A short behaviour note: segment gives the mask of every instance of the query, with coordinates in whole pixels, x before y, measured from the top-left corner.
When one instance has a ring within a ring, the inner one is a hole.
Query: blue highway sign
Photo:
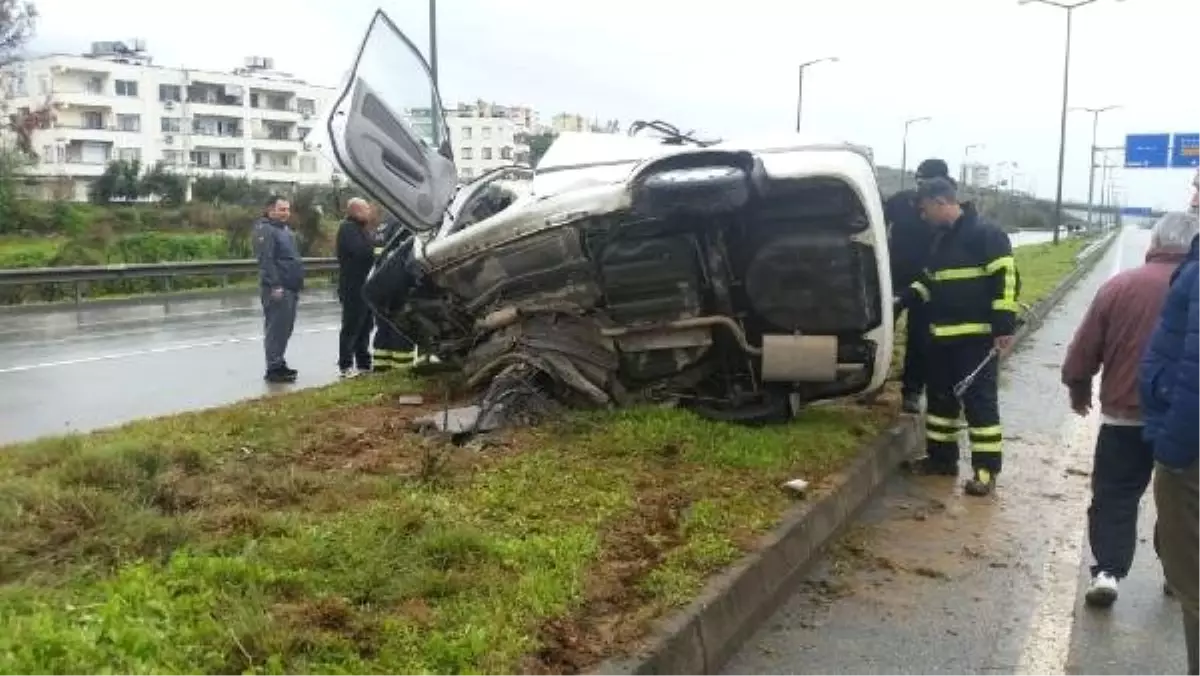
[[[1169,164],[1171,134],[1132,134],[1126,136],[1125,147],[1125,168],[1167,168]]]
[[[1153,213],[1153,209],[1146,207],[1122,207],[1119,212],[1125,216],[1151,216]]]
[[[1174,133],[1170,166],[1176,168],[1195,168],[1200,167],[1200,133]]]

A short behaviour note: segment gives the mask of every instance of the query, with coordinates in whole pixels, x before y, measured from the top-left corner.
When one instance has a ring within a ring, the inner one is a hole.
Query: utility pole
[[[430,66],[433,85],[436,89],[438,85],[438,61],[437,38],[437,0],[429,0],[429,6],[428,11],[429,17],[429,42]]]
[[[825,62],[835,63],[840,59],[836,56],[832,56],[813,60],[800,64],[798,68],[798,82],[796,112],[796,132],[800,132],[801,127],[803,87],[804,69],[810,66]]]
[[[907,164],[907,141],[910,128],[912,124],[932,120],[929,116],[915,118],[911,118],[905,121],[902,145],[902,153],[901,182],[900,189],[903,190],[906,184]]]
[[[1110,105],[1100,108],[1074,107],[1068,111],[1078,111],[1091,113],[1093,117],[1092,136],[1089,158],[1089,180],[1088,189],[1087,222],[1090,227],[1093,223],[1093,207],[1095,183],[1096,154],[1098,150],[1097,143],[1097,134],[1099,117],[1102,113],[1120,108],[1120,105]]]
[[[1033,3],[1045,4],[1064,10],[1066,14],[1066,24],[1063,77],[1062,100],[1060,119],[1060,135],[1055,206],[1053,229],[1053,244],[1059,244],[1059,229],[1062,219],[1062,206],[1063,178],[1065,166],[1065,149],[1069,88],[1072,22],[1074,10],[1078,9],[1096,2],[1098,0],[1082,0],[1072,3],[1060,2],[1056,0],[1018,0],[1018,4],[1023,5]]]

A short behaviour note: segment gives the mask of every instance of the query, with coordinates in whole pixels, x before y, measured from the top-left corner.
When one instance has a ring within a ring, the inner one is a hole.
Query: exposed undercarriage
[[[561,408],[618,406],[640,401],[672,401],[722,421],[763,422],[787,420],[804,401],[864,391],[875,369],[876,344],[862,336],[882,322],[876,251],[866,240],[870,223],[858,196],[848,183],[829,178],[770,181],[749,154],[738,154],[739,170],[715,174],[700,182],[655,184],[652,177],[634,185],[633,208],[585,218],[501,243],[480,254],[426,273],[413,260],[410,241],[382,260],[368,284],[368,300],[422,348],[463,373],[469,386],[481,392],[479,415],[458,426],[459,431],[479,431],[534,421]]]

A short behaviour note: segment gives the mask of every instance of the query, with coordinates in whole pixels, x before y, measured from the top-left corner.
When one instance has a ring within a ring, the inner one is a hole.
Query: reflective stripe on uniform
[[[992,304],[992,309],[996,311],[1004,311],[1017,312],[1020,310],[1020,306],[1018,302],[1014,300],[995,300]]]
[[[956,443],[961,426],[960,421],[927,413],[925,417],[925,433],[927,440],[938,442]]]
[[[383,253],[384,247],[375,247],[373,251],[374,255],[377,257],[381,255]]]
[[[986,268],[989,274],[1003,273],[1003,281],[1000,298],[996,299],[993,305],[993,310],[1018,312],[1019,308],[1016,301],[1017,289],[1017,276],[1015,258],[1011,255],[1007,255],[995,259],[987,264]]]
[[[992,273],[983,267],[967,267],[965,268],[949,268],[935,271],[931,275],[934,281],[947,281],[975,279],[985,277]]]
[[[969,427],[968,431],[972,452],[991,453],[1000,453],[1003,439],[1001,425],[992,425],[988,426]]]
[[[921,281],[915,281],[909,286],[926,302],[930,301],[931,296],[929,290]]]
[[[940,325],[931,325],[931,332],[934,337],[944,338],[949,337],[956,337],[978,335],[990,335],[992,331],[991,325],[984,323],[960,323],[962,324]]]

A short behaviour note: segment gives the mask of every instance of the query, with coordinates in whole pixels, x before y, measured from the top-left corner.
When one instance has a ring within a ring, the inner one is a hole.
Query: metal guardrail
[[[259,263],[253,259],[238,260],[199,261],[111,265],[0,269],[0,287],[12,287],[61,284],[74,286],[74,300],[77,306],[84,301],[87,283],[120,280],[145,279],[162,279],[166,281],[166,293],[171,293],[171,279],[178,277],[225,277],[223,286],[228,284],[228,278],[237,275],[257,275]],[[337,271],[338,265],[336,258],[303,258],[306,273],[325,273]]]
[[[191,276],[222,276],[242,274],[254,274],[258,272],[258,264],[255,259],[240,260],[198,261],[164,263],[126,264],[102,266],[82,266],[4,269],[0,271],[0,286],[15,286],[41,284],[64,284],[131,279],[164,278]],[[333,258],[304,258],[305,272],[325,272],[337,270],[337,260]]]

